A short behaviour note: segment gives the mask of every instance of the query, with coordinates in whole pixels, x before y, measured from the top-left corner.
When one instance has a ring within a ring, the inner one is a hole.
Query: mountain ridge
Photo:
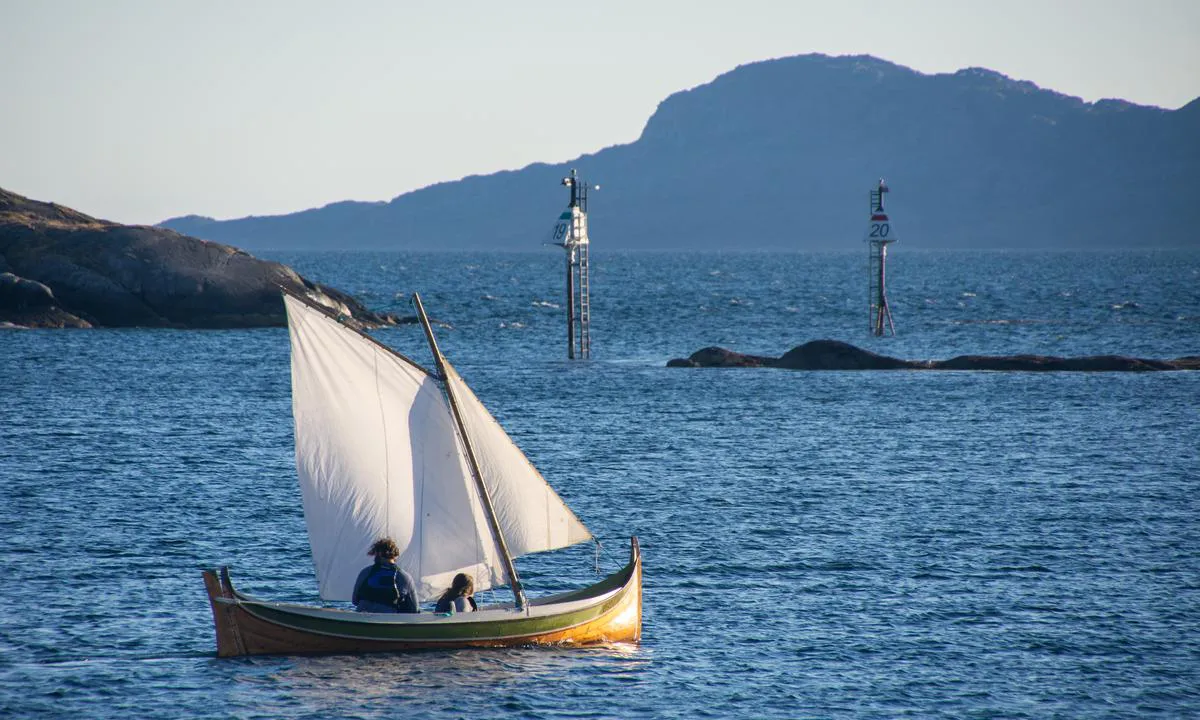
[[[890,179],[889,204],[903,243],[918,247],[1142,247],[1194,246],[1199,242],[1186,229],[1186,215],[1200,187],[1191,170],[1200,160],[1200,98],[1175,111],[1110,98],[1089,102],[984,68],[965,68],[952,73],[926,74],[867,55],[839,56],[812,54],[748,63],[660,101],[636,141],[607,147],[562,163],[532,163],[522,168],[440,182],[379,202],[345,200],[295,213],[224,220],[172,218],[161,225],[195,235],[250,248],[473,249],[535,249],[563,203],[557,181],[573,166],[605,188],[592,199],[592,241],[614,249],[759,249],[854,248],[861,238],[866,193],[880,175]]]

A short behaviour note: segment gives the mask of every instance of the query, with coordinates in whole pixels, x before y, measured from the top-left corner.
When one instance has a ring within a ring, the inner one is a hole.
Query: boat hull
[[[525,611],[511,608],[490,609],[447,617],[428,615],[369,614],[260,601],[234,590],[227,571],[203,571],[214,619],[218,657],[272,654],[353,654],[439,648],[534,646],[582,646],[640,642],[642,618],[642,569],[639,542],[632,538],[630,561],[624,568],[596,584],[582,590],[532,601]]]

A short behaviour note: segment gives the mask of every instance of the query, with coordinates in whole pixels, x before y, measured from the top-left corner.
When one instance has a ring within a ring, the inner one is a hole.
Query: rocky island
[[[777,358],[744,354],[718,347],[703,348],[685,359],[671,359],[666,367],[767,367],[798,370],[890,370],[897,369],[932,370],[1051,371],[1089,371],[1093,372],[1191,370],[1200,370],[1200,356],[1187,356],[1169,360],[1161,360],[1109,355],[1066,358],[1053,356],[1031,355],[996,356],[966,355],[944,360],[904,360],[874,353],[843,342],[832,340],[815,340],[796,347]]]
[[[366,328],[395,324],[400,320],[391,314],[375,314],[344,292],[305,279],[286,265],[258,259],[235,247],[187,236],[165,228],[124,225],[98,219],[53,203],[38,202],[0,188],[0,327],[52,328],[127,327],[166,328],[237,328],[286,326],[286,319],[280,288],[306,295]]]

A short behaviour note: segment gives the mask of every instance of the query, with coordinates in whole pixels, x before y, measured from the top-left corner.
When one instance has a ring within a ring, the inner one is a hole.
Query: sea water
[[[286,331],[8,331],[0,339],[0,716],[325,718],[332,717],[1184,717],[1200,713],[1200,373],[801,372],[765,369],[667,369],[666,361],[712,345],[772,356],[812,339],[831,338],[906,359],[942,359],[961,354],[1122,354],[1161,358],[1200,354],[1200,252],[923,252],[896,247],[888,269],[896,338],[868,335],[866,253],[728,254],[592,254],[592,360],[566,361],[562,254],[259,253],[360,297],[369,307],[410,315],[409,295],[419,290],[448,357],[564,499],[601,540],[600,571],[610,572],[626,560],[630,534],[642,540],[646,575],[643,643],[612,648],[439,651],[397,655],[218,659],[200,568],[228,564],[242,590],[271,599],[317,600],[294,469]],[[586,545],[517,561],[532,595],[594,582],[597,550]],[[378,339],[428,364],[429,354],[417,325],[377,330]]]

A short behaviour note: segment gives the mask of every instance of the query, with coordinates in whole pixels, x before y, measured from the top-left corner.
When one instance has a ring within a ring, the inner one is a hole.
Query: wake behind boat
[[[590,645],[641,640],[641,557],[636,537],[632,539],[629,564],[598,583],[573,591],[528,601],[512,559],[585,542],[593,536],[542,477],[441,354],[419,297],[413,299],[437,367],[435,373],[345,323],[322,305],[285,291],[290,336],[297,467],[305,515],[321,599],[348,602],[367,548],[377,537],[393,537],[401,551],[396,563],[414,578],[421,602],[435,598],[459,572],[472,576],[476,590],[509,585],[515,602],[456,615],[367,613],[254,599],[235,590],[225,568],[203,572],[215,622],[218,656],[394,651],[423,648],[491,647],[517,645]]]

